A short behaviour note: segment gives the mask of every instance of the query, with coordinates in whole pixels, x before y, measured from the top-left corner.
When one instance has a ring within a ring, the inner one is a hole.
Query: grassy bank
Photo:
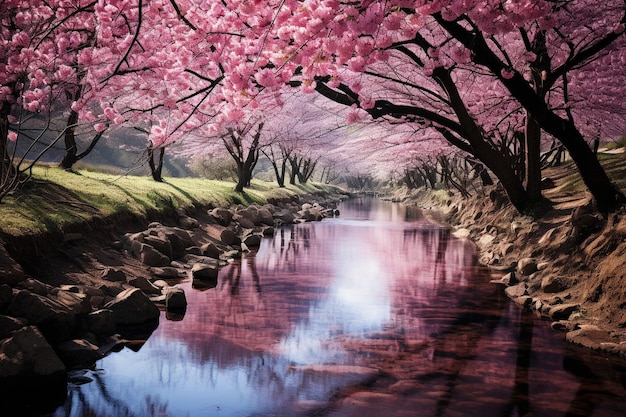
[[[127,214],[144,217],[173,210],[187,211],[199,206],[225,206],[236,204],[264,203],[272,199],[287,198],[294,195],[321,193],[330,193],[339,190],[335,187],[319,184],[291,185],[281,189],[274,183],[253,180],[252,186],[242,194],[234,192],[235,183],[195,178],[168,178],[164,183],[158,183],[147,177],[129,176],[118,176],[88,171],[68,172],[54,167],[35,167],[33,179],[21,189],[4,199],[0,204],[0,232],[6,236],[22,236],[61,231],[72,225],[87,224],[95,220]]]

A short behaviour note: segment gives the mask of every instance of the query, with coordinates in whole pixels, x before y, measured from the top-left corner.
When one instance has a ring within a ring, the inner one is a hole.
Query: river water
[[[189,305],[184,317],[161,317],[160,324],[144,343],[109,355],[77,380],[85,383],[70,383],[67,401],[53,416],[162,416],[183,417],[216,416],[341,416],[345,417],[390,416],[626,416],[626,364],[565,344],[562,335],[549,330],[549,325],[511,303],[478,264],[475,249],[470,242],[453,238],[449,229],[425,220],[417,210],[372,199],[355,199],[341,204],[341,217],[279,229],[274,237],[265,239],[255,257],[250,255],[224,268],[215,287],[182,281]]]

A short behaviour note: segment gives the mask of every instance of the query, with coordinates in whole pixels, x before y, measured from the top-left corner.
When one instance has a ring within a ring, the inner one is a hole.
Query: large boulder
[[[168,266],[172,260],[168,256],[162,253],[149,244],[142,244],[140,250],[140,258],[141,262],[149,266]]]
[[[7,314],[14,317],[23,318],[27,320],[29,324],[36,325],[39,329],[46,337],[49,341],[59,341],[67,339],[74,329],[76,324],[75,316],[68,307],[59,302],[37,294],[34,294],[27,290],[19,290],[14,296],[7,310]]]
[[[112,310],[106,309],[101,309],[96,311],[95,311],[86,316],[85,320],[88,330],[94,334],[97,335],[109,336],[115,333],[116,327],[115,318]]]
[[[171,259],[173,256],[173,251],[171,243],[168,239],[163,236],[148,235],[144,237],[144,243],[150,245],[159,252]]]
[[[26,325],[24,321],[8,316],[0,315],[0,340],[7,338],[15,331],[20,329]]]
[[[27,377],[31,378],[52,376],[56,374],[65,374],[66,370],[64,365],[47,341],[35,326],[27,326],[13,332],[12,336],[0,343],[0,381],[8,378],[17,377]]]
[[[111,301],[103,306],[107,309],[112,310],[115,322],[122,325],[131,324],[139,324],[158,319],[160,314],[159,310],[142,291],[137,288],[130,288],[121,292]]]
[[[93,366],[95,362],[103,357],[99,350],[99,348],[88,341],[83,339],[74,339],[62,342],[57,347],[57,352],[60,358],[68,368],[85,368]]]

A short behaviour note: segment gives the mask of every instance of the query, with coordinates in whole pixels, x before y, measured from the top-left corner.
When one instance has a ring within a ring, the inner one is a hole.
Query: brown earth
[[[552,320],[552,329],[567,332],[566,339],[570,342],[595,350],[626,356],[626,216],[624,210],[604,216],[593,211],[590,194],[586,192],[568,192],[564,186],[565,179],[572,171],[567,167],[547,169],[544,173],[548,185],[544,190],[544,196],[550,200],[552,206],[539,219],[521,215],[508,203],[503,191],[493,188],[480,195],[464,200],[452,195],[444,205],[447,220],[455,229],[455,235],[475,240],[479,248],[481,263],[490,267],[495,275],[495,283],[503,285],[507,294],[518,304]],[[427,207],[441,207],[441,202],[420,193],[400,199]]]

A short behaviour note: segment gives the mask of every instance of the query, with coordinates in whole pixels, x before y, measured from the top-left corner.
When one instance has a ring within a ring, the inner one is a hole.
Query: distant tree
[[[238,180],[234,191],[243,192],[244,188],[250,186],[251,180],[253,176],[253,171],[258,161],[261,146],[260,139],[264,124],[261,122],[257,124],[238,128],[227,128],[227,133],[220,135],[221,139],[226,149],[234,161],[237,167]]]

